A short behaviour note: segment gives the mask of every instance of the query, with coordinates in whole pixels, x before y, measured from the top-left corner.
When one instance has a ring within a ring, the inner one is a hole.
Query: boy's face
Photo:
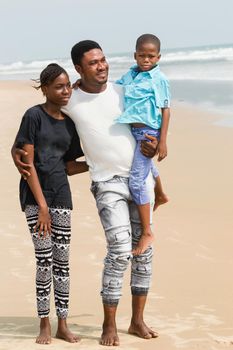
[[[147,43],[140,45],[140,46],[137,50],[134,55],[134,57],[136,61],[140,71],[148,71],[152,69],[157,63],[159,60],[161,56],[157,49],[157,47],[152,43]]]

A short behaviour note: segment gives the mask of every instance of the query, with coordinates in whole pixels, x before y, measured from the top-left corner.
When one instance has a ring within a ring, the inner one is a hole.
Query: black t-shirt
[[[67,115],[63,120],[57,120],[44,111],[41,105],[36,105],[25,112],[16,139],[17,147],[21,147],[25,144],[30,144],[34,145],[34,164],[37,172],[41,187],[47,203],[48,207],[64,207],[72,209],[72,202],[70,189],[65,168],[65,162],[73,160],[84,155],[80,145],[80,141],[73,122]],[[31,204],[37,204],[27,182],[22,178],[20,182],[20,202],[23,211],[26,205]]]

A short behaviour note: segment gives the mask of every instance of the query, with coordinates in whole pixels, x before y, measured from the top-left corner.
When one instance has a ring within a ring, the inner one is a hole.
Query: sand
[[[155,255],[153,266],[153,281],[145,313],[145,321],[161,334],[158,339],[145,340],[126,334],[130,319],[131,306],[129,284],[129,271],[125,277],[122,297],[119,307],[117,319],[121,344],[119,348],[124,350],[151,349],[169,350],[178,349],[194,349],[207,350],[233,348],[233,309],[232,305],[233,289],[232,269],[233,265],[232,246],[233,218],[233,189],[232,185],[233,173],[232,151],[233,147],[232,128],[220,127],[215,125],[223,116],[204,112],[180,102],[174,103],[168,140],[169,154],[166,160],[158,165],[161,177],[170,201],[154,213]],[[0,349],[39,349],[44,349],[43,345],[34,344],[38,329],[38,321],[36,317],[34,276],[35,264],[32,245],[23,213],[19,210],[18,189],[19,176],[10,156],[10,150],[23,113],[28,107],[43,101],[41,93],[31,88],[29,82],[15,81],[0,81],[1,120],[0,137],[1,167],[1,202],[0,219],[1,249],[0,328]],[[102,315],[102,307],[99,293],[103,258],[105,254],[105,239],[98,217],[94,201],[89,191],[90,182],[88,173],[71,178],[74,206],[71,251],[71,292],[69,324],[72,330],[82,337],[80,345],[69,344],[53,338],[49,349],[69,349],[74,348],[96,350],[104,348],[98,344],[101,331]],[[54,335],[56,324],[54,308],[52,305],[51,318]]]

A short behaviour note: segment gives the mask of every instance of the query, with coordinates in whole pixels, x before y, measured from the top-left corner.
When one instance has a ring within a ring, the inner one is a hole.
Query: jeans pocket
[[[109,231],[106,235],[107,240],[109,245],[116,245],[117,247],[126,245],[127,244],[131,244],[131,235],[129,231],[130,230],[125,230],[117,232],[116,232],[113,230],[109,230]]]

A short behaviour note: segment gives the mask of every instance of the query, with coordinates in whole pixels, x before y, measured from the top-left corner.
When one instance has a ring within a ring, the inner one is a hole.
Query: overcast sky
[[[233,43],[233,0],[144,0],[16,0],[0,0],[0,40],[1,46],[0,63],[3,63],[36,59],[69,57],[71,47],[80,40],[91,39],[98,41],[106,53],[129,52],[133,50],[136,38],[142,33],[153,33],[160,37],[162,44],[162,48],[170,48]]]

